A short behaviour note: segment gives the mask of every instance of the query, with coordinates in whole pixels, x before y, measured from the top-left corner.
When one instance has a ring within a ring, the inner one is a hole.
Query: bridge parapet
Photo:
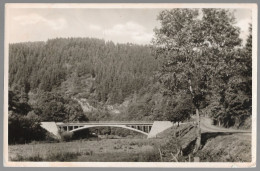
[[[146,121],[142,122],[138,122],[134,121],[132,122],[126,121],[128,122],[122,121],[118,121],[120,122],[114,121],[93,121],[89,122],[76,122],[64,123],[60,122],[55,124],[60,125],[64,125],[68,126],[75,125],[79,126],[80,125],[109,125],[107,124],[114,125],[153,125],[154,122],[148,122]]]

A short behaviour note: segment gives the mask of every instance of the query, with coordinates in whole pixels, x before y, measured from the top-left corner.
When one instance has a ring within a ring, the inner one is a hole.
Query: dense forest
[[[155,37],[152,41],[152,45],[118,44],[108,41],[91,38],[61,38],[51,39],[46,42],[32,42],[9,44],[9,132],[10,142],[17,142],[16,135],[22,136],[21,130],[36,130],[40,131],[38,123],[42,121],[76,122],[92,120],[169,120],[175,122],[184,121],[197,111],[214,119],[218,126],[242,128],[249,128],[251,123],[252,93],[252,34],[248,37],[246,45],[242,47],[238,28],[233,25],[235,21],[227,10],[202,9],[203,15],[202,19],[197,20],[198,10],[166,10],[161,12],[157,19],[161,22],[161,28],[155,30]],[[33,139],[40,139],[38,132],[32,131]]]

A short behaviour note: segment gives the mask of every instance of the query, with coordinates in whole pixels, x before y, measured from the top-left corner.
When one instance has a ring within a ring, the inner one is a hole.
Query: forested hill
[[[31,111],[42,120],[46,121],[83,120],[87,119],[94,120],[163,120],[168,119],[173,121],[181,120],[189,117],[194,110],[189,93],[180,94],[176,93],[175,97],[170,99],[163,89],[165,83],[161,83],[157,73],[161,73],[160,62],[152,54],[152,47],[129,44],[116,44],[99,39],[87,38],[59,38],[49,40],[46,42],[18,43],[10,45],[9,58],[9,85],[12,96],[19,102],[30,105],[22,110],[26,114]],[[232,126],[243,126],[245,121],[251,116],[251,54],[250,46],[251,38],[250,36],[247,41],[247,46],[243,49],[234,49],[235,53],[227,59],[232,61],[227,64],[232,73],[223,73],[229,76],[227,81],[226,77],[217,78],[224,72],[216,72],[216,78],[211,78],[219,82],[212,84],[209,88],[211,96],[217,96],[204,101],[208,106],[201,108],[202,112],[214,118],[218,119],[219,124],[227,127]],[[220,62],[218,67],[223,68],[223,63]],[[223,85],[220,79],[226,81]]]
[[[47,42],[25,43],[14,44],[10,45],[10,57],[9,61],[10,65],[9,74],[9,83],[10,87],[16,87],[19,89],[23,88],[24,92],[34,91],[37,89],[50,92],[60,87],[63,82],[69,80],[70,88],[70,93],[74,95],[83,93],[84,89],[73,90],[71,89],[79,84],[80,78],[92,77],[94,79],[93,86],[91,91],[95,92],[95,98],[101,102],[109,102],[109,104],[120,103],[127,97],[140,89],[148,83],[150,77],[157,68],[155,60],[151,55],[151,50],[149,47],[130,44],[115,44],[112,42],[105,42],[104,40],[85,38],[61,38],[49,40]],[[88,96],[86,92],[84,96]],[[68,91],[64,89],[63,91]]]
[[[68,117],[53,117],[58,113],[65,113],[68,111],[62,111],[64,106],[59,108],[59,102],[65,103],[61,98],[70,99],[72,104],[80,104],[87,118],[91,120],[112,120],[133,119],[152,120],[153,116],[148,116],[151,109],[148,110],[148,104],[134,103],[136,95],[146,91],[153,79],[154,74],[158,69],[158,63],[151,53],[151,47],[131,44],[115,44],[112,42],[107,42],[103,40],[91,38],[58,38],[49,40],[46,42],[32,42],[11,44],[9,54],[9,87],[18,97],[22,101],[30,104],[33,111],[40,114],[43,120],[53,120],[62,121]],[[49,101],[52,101],[57,95],[59,100],[53,100],[53,104],[45,104]],[[128,106],[135,106],[134,109],[128,109]],[[129,112],[133,112],[133,116],[129,116]],[[134,102],[129,105],[129,101]],[[150,118],[144,118],[145,115]],[[78,115],[74,113],[71,115]]]

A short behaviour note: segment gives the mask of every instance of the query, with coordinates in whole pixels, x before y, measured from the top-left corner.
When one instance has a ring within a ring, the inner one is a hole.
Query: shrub
[[[134,142],[130,142],[129,145],[132,146],[136,145],[138,143]]]
[[[20,115],[11,111],[9,112],[8,123],[8,143],[10,144],[14,144],[19,143],[19,144],[23,143],[27,143],[33,141],[39,141],[44,140],[46,134],[46,130],[45,130],[41,127],[39,122],[35,122],[32,118],[29,118],[32,116],[26,116]]]
[[[61,135],[61,141],[67,141],[65,142],[72,140],[73,134],[73,132],[62,132]]]
[[[151,151],[147,151],[143,153],[139,154],[139,162],[159,162],[160,160],[160,156],[159,152],[155,149]]]
[[[51,143],[55,143],[59,142],[59,139],[53,134],[49,132],[48,131],[45,135],[45,142]]]

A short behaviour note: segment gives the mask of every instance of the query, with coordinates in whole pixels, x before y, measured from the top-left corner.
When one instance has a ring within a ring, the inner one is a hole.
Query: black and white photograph
[[[257,4],[251,4],[93,4],[89,3],[75,4],[54,3],[50,4],[30,4],[8,3],[5,7],[5,52],[4,147],[4,166],[51,167],[256,167],[256,124],[257,40]]]

